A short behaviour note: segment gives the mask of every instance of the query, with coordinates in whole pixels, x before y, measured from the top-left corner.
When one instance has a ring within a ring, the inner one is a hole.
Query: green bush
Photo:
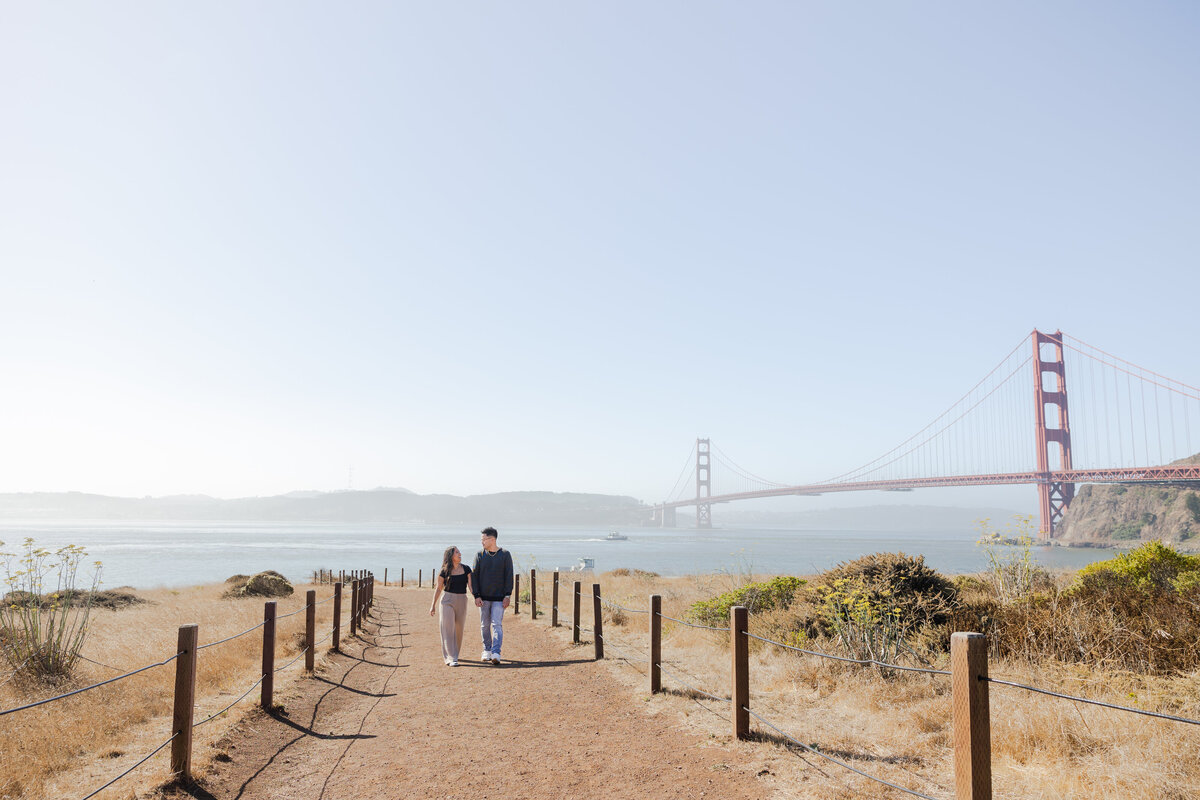
[[[1185,506],[1191,514],[1194,522],[1200,522],[1200,495],[1194,492],[1189,492],[1185,499]]]
[[[903,553],[874,553],[836,566],[821,575],[821,586],[831,589],[838,587],[854,587],[862,590],[870,602],[898,609],[905,628],[912,629],[931,622],[943,622],[947,611],[957,598],[958,590],[952,581],[924,563],[924,556],[909,556]]]
[[[1133,521],[1123,523],[1115,527],[1111,535],[1114,540],[1135,540],[1140,538],[1140,533],[1144,523],[1140,521]]]
[[[1103,592],[1126,588],[1134,588],[1142,591],[1159,592],[1176,592],[1181,578],[1186,575],[1200,572],[1200,557],[1184,555],[1159,541],[1150,541],[1133,550],[1106,561],[1096,562],[1080,570],[1070,590],[1075,593]]]
[[[798,590],[807,581],[791,576],[778,576],[764,582],[747,584],[707,600],[695,602],[689,609],[688,616],[702,624],[713,626],[729,625],[730,609],[735,606],[745,606],[752,613],[759,613],[770,610],[787,608],[793,601]]]

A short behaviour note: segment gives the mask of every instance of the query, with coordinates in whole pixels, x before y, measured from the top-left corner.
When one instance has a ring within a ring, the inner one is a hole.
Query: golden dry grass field
[[[948,677],[904,673],[886,678],[873,669],[797,654],[752,640],[750,666],[751,708],[789,735],[869,774],[935,798],[953,798],[951,699]],[[1200,796],[1200,732],[1194,727],[995,686],[990,688],[995,797],[999,798],[1102,798],[1116,800],[1183,800]],[[174,668],[172,664],[63,701],[0,718],[0,799],[80,798],[130,766],[169,737]],[[730,740],[729,704],[697,696],[685,684],[728,699],[730,667],[727,634],[663,622],[664,692],[652,697],[648,690],[648,615],[604,608],[607,668],[629,689],[629,700],[714,739]],[[178,625],[198,622],[202,645],[256,626],[262,619],[262,599],[222,599],[223,585],[138,592],[152,602],[119,611],[97,610],[83,655],[106,666],[87,664],[76,680],[81,686],[165,658],[174,652]],[[991,676],[1114,703],[1196,718],[1200,713],[1200,674],[1159,677],[1071,665],[992,660]],[[905,796],[797,748],[753,719],[754,740],[735,744],[748,761],[766,761],[779,797],[818,800]],[[691,603],[725,592],[753,576],[712,575],[671,578],[617,572],[598,575],[605,599],[631,609],[647,609],[649,594],[661,594],[664,615],[685,619]],[[256,632],[200,652],[196,720],[233,703],[259,676],[261,633]],[[196,729],[196,764],[199,771],[221,755],[216,743],[257,703],[257,689],[231,711]],[[106,800],[152,797],[168,777],[165,751],[99,796]],[[278,666],[302,651],[303,613],[279,621]],[[5,709],[55,692],[8,682],[0,687],[0,706]],[[550,587],[539,574],[539,619],[549,635],[569,639],[569,628],[549,629]],[[305,588],[317,588],[319,602],[333,593],[330,586],[297,586],[297,594],[279,601],[280,615],[302,608]],[[750,617],[750,632],[770,635],[780,623],[768,612]],[[277,675],[277,698],[302,675],[303,659]],[[330,632],[332,603],[318,605],[317,640]],[[560,621],[569,619],[571,602],[565,587],[560,598]],[[583,602],[583,624],[591,626],[590,596]],[[822,650],[828,641],[808,644]]]
[[[954,797],[950,678],[905,672],[885,679],[874,669],[788,652],[751,639],[750,667],[751,709],[797,739],[874,776],[938,799]],[[995,797],[1000,798],[1103,798],[1107,800],[1179,800],[1200,797],[1200,729],[1195,726],[1121,712],[993,685],[990,693]],[[666,713],[678,714],[713,737],[730,737],[729,704],[697,697],[680,682],[726,699],[731,695],[728,635],[663,622],[662,661],[678,678],[663,674],[664,694],[650,697],[646,662],[649,650],[648,615],[623,613],[604,606],[604,623],[610,666],[638,700]],[[992,660],[990,676],[1144,710],[1200,718],[1200,674],[1156,677],[1082,667]],[[751,729],[763,737],[739,746],[749,755],[771,747],[779,755],[771,768],[792,779],[783,797],[829,800],[911,796],[885,787],[784,743],[781,737],[752,718]],[[672,578],[609,574],[599,576],[605,598],[629,609],[647,609],[650,594],[661,594],[664,615],[684,619],[690,603],[722,593],[748,577],[721,575]],[[768,636],[776,627],[770,613],[750,617],[750,632]],[[590,626],[591,606],[584,602],[583,624]],[[949,670],[948,660],[933,666]]]
[[[63,700],[0,717],[0,799],[17,800],[82,797],[131,766],[170,736],[175,667],[174,662]],[[247,630],[263,622],[263,598],[222,599],[226,584],[175,589],[156,589],[136,592],[150,602],[119,610],[93,609],[89,635],[81,654],[95,663],[82,663],[72,683],[65,687],[22,686],[0,672],[0,708],[10,708],[104,680],[165,659],[175,654],[179,625],[198,623],[201,646]],[[199,651],[195,718],[198,722],[229,705],[260,677],[262,628],[242,637]],[[169,747],[126,778],[97,796],[97,800],[127,800],[168,781]],[[213,744],[260,698],[257,689],[228,712],[194,729],[194,762],[203,766],[214,756]],[[294,595],[276,600],[279,617],[304,607],[306,589],[317,590],[317,641],[329,634],[332,622],[332,602],[321,602],[332,595],[332,587],[297,585]],[[304,612],[277,621],[277,667],[286,664],[303,650]],[[303,674],[304,659],[276,674],[276,697],[286,693],[288,685]],[[343,630],[348,627],[349,592],[343,592]],[[317,648],[318,658],[331,644],[327,642]]]

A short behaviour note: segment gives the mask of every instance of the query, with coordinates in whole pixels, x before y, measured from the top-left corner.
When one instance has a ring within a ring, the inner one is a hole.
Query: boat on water
[[[594,570],[594,558],[581,557],[576,565],[572,566],[570,569],[571,572],[585,572]]]
[[[606,541],[625,541],[629,538],[618,531],[612,531],[606,536]]]

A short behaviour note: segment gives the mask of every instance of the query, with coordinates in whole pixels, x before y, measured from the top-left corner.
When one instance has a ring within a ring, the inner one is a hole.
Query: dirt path
[[[681,731],[667,715],[649,716],[592,658],[591,648],[563,645],[545,632],[545,622],[505,616],[504,664],[497,668],[479,663],[478,614],[471,605],[460,668],[443,665],[435,621],[428,615],[429,593],[378,588],[374,616],[363,639],[346,644],[344,655],[330,655],[314,680],[301,682],[298,695],[284,699],[284,713],[251,716],[223,746],[229,760],[201,779],[205,795],[218,800],[331,800],[425,796],[457,798],[764,798],[771,794],[732,749]]]

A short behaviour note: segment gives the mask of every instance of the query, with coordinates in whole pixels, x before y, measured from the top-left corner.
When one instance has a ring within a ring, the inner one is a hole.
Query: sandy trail
[[[195,795],[223,800],[394,798],[425,795],[455,798],[762,798],[771,794],[731,747],[684,732],[668,715],[650,716],[592,657],[592,648],[562,644],[545,631],[546,622],[505,615],[504,662],[499,668],[479,663],[478,611],[469,604],[461,667],[449,669],[442,662],[436,623],[428,614],[429,593],[378,587],[373,617],[360,639],[344,643],[342,655],[330,654],[314,679],[300,682],[281,714],[252,714],[222,746],[230,761],[216,764]]]

